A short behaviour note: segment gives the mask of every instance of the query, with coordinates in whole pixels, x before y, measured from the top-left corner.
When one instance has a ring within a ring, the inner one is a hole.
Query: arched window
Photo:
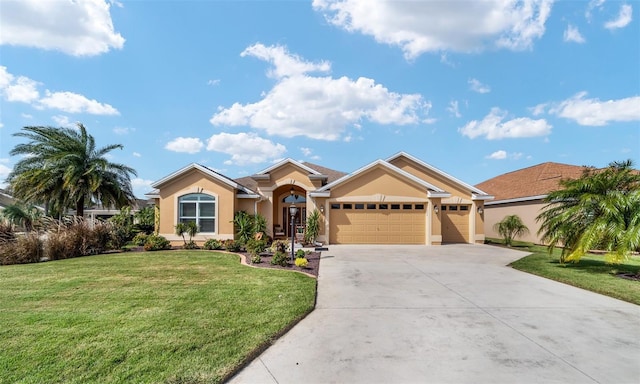
[[[211,233],[215,233],[215,210],[216,199],[214,196],[198,193],[183,195],[179,199],[179,222],[196,222],[199,227],[199,232]]]

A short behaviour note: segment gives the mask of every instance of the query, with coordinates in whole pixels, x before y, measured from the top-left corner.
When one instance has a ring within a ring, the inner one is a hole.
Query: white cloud
[[[462,116],[461,115],[459,111],[458,101],[456,100],[454,100],[450,102],[448,108],[447,106],[447,111],[448,111],[454,116],[458,118]]]
[[[269,135],[279,135],[288,137],[301,136],[324,140],[338,140],[347,127],[356,125],[365,119],[378,124],[392,124],[396,125],[419,124],[432,106],[418,94],[401,94],[392,92],[372,79],[362,77],[354,80],[348,78],[316,77],[308,75],[307,71],[323,71],[331,68],[327,62],[316,64],[307,62],[297,56],[289,54],[285,48],[277,46],[265,47],[259,43],[242,52],[270,61],[275,67],[268,72],[270,76],[277,77],[278,81],[271,90],[264,94],[262,100],[255,103],[243,104],[235,103],[229,108],[220,107],[210,120],[213,125],[244,126],[265,130]]]
[[[144,179],[140,178],[133,178],[131,181],[131,185],[135,196],[144,196],[144,194],[152,190],[151,184],[154,182],[151,180]]]
[[[277,79],[289,76],[303,75],[308,73],[319,72],[325,73],[330,71],[331,67],[329,62],[323,61],[319,63],[314,63],[306,61],[297,55],[289,53],[285,46],[271,46],[267,47],[262,44],[258,43],[247,48],[241,53],[241,57],[252,56],[272,64],[273,68],[268,72],[269,76]]]
[[[62,115],[55,115],[51,117],[54,122],[59,126],[62,127],[71,128],[75,126],[75,122],[70,121],[68,116]]]
[[[2,1],[2,12],[0,12],[0,23],[2,27],[0,38],[0,45],[12,45],[33,47],[48,50],[57,50],[73,56],[92,56],[107,52],[111,49],[121,49],[126,41],[119,33],[115,32],[110,12],[110,3],[103,0],[64,1],[21,0],[19,1]]]
[[[499,160],[503,160],[509,158],[515,160],[516,160],[520,159],[523,155],[524,154],[519,152],[509,153],[505,152],[507,151],[502,150],[498,150],[487,156],[484,157],[488,159]]]
[[[571,97],[550,108],[549,113],[555,114],[562,117],[574,120],[579,124],[585,126],[603,126],[613,122],[617,122],[640,121],[640,96],[637,96],[616,100],[601,101],[596,98],[586,99],[587,92],[581,92]]]
[[[474,78],[472,78],[468,80],[468,84],[470,85],[470,89],[475,92],[483,94],[488,93],[492,90],[491,89],[488,85],[483,84],[478,80]]]
[[[4,182],[12,170],[13,169],[3,164],[0,164],[0,185],[4,185]]]
[[[304,147],[300,147],[300,151],[302,152],[304,156],[313,160],[319,160],[320,158],[321,157],[317,155],[313,155],[313,150],[310,148]]]
[[[593,9],[599,8],[597,9],[601,10],[602,8],[603,3],[604,5],[605,0],[591,0],[588,4],[585,13],[585,18],[589,21],[591,21],[592,13]]]
[[[33,115],[24,113],[21,113],[21,117],[25,118],[26,119],[33,119]]]
[[[491,46],[517,50],[530,49],[534,40],[539,38],[545,33],[545,23],[550,14],[552,0],[494,1],[466,1],[462,7],[460,2],[453,1],[335,0],[313,0],[313,6],[315,10],[323,13],[328,22],[350,32],[357,32],[374,37],[377,42],[401,47],[407,59],[413,59],[426,52],[456,51],[461,52],[475,52]]]
[[[121,127],[114,127],[113,130],[114,133],[118,135],[126,135],[130,133],[135,132],[135,128]]]
[[[119,115],[119,112],[115,108],[108,104],[101,103],[95,100],[91,100],[82,95],[71,92],[51,92],[47,90],[46,92],[46,96],[38,101],[38,108],[42,108],[57,109],[69,113],[85,113],[97,115]]]
[[[246,164],[261,163],[281,157],[286,152],[286,148],[282,144],[274,143],[267,139],[262,138],[253,133],[242,133],[232,134],[223,132],[210,137],[207,142],[207,150],[219,152],[231,155],[231,159],[225,162],[225,164],[245,165]]]
[[[198,138],[178,137],[165,145],[165,149],[172,151],[193,154],[199,152],[204,146],[203,142]]]
[[[544,113],[546,108],[549,106],[549,103],[541,103],[529,109],[534,116],[538,116]]]
[[[38,83],[33,80],[23,76],[19,76],[12,84],[7,86],[4,90],[5,97],[7,101],[12,102],[19,102],[30,103],[39,98],[39,94],[37,87]]]
[[[220,79],[212,79],[207,82],[208,85],[215,86],[220,84]]]
[[[137,152],[133,152],[133,156],[136,157],[140,158],[141,157],[143,156],[141,154]]]
[[[480,121],[475,120],[471,121],[458,130],[462,135],[473,139],[480,136],[485,136],[486,139],[493,140],[507,138],[523,138],[545,136],[551,133],[552,126],[543,119],[534,120],[529,118],[516,118],[502,122],[507,116],[506,111],[503,111],[498,108],[492,108],[489,114]]]
[[[563,39],[566,42],[584,43],[586,41],[579,31],[578,28],[570,24],[569,24],[564,32]]]
[[[618,17],[605,23],[605,28],[610,29],[617,29],[626,27],[632,20],[632,6],[628,4],[621,5]]]
[[[499,150],[485,157],[491,159],[497,160],[506,159],[507,157],[507,152],[503,150]]]
[[[45,91],[45,97],[40,98],[40,92],[36,89],[41,83],[26,77],[22,76],[17,77],[7,71],[6,67],[0,65],[0,94],[6,100],[10,102],[25,102],[38,109],[55,109],[70,113],[84,113],[98,115],[119,115],[118,110],[108,104],[101,103],[95,100],[91,100],[84,96],[73,92],[52,92],[48,90]]]

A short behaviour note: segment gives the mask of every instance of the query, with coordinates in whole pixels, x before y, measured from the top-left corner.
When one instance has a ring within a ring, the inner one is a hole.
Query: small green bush
[[[251,256],[251,263],[253,264],[257,264],[262,262],[261,256],[258,254]]]
[[[298,249],[295,253],[295,257],[298,259],[299,258],[304,258],[306,256],[306,252],[302,249]]]
[[[288,261],[287,254],[283,252],[276,252],[272,258],[271,263],[273,265],[287,266],[288,265]]]
[[[300,268],[306,268],[308,265],[308,261],[306,258],[302,257],[303,258],[296,258],[295,263],[296,266]]]
[[[144,246],[149,235],[143,232],[138,232],[140,233],[136,234],[132,240],[133,243],[138,246]]]
[[[245,247],[248,253],[252,256],[260,254],[262,252],[264,252],[267,246],[266,240],[249,239],[245,245]]]
[[[144,251],[155,251],[167,249],[171,249],[170,243],[165,237],[158,235],[149,235],[144,245]]]
[[[195,241],[190,240],[182,247],[185,249],[199,249],[199,248],[195,242]]]
[[[232,239],[228,239],[223,241],[223,248],[228,251],[231,252],[236,252],[240,251],[242,246],[241,243]]]
[[[223,248],[222,242],[220,240],[214,239],[209,239],[204,243],[203,248],[207,250],[218,250]]]
[[[277,240],[272,243],[272,244],[270,248],[270,251],[275,254],[275,253],[279,252],[286,253],[289,249],[289,245],[290,247],[289,241],[285,240]]]

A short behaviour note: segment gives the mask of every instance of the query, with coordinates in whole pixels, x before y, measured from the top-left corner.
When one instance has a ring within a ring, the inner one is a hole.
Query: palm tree
[[[21,226],[28,232],[31,232],[34,228],[34,226],[42,216],[42,210],[31,204],[16,203],[5,207],[0,213],[0,217],[6,220],[11,224]]]
[[[514,238],[519,237],[530,232],[528,228],[522,221],[518,215],[509,215],[504,217],[502,221],[498,222],[494,225],[494,229],[502,236],[507,246],[511,247]]]
[[[42,203],[61,211],[69,207],[75,207],[77,217],[83,215],[85,203],[100,202],[106,206],[113,205],[117,208],[131,204],[134,199],[130,181],[130,175],[136,175],[135,169],[122,164],[112,163],[107,160],[106,155],[113,150],[124,148],[119,143],[96,149],[95,140],[79,122],[76,129],[47,127],[24,127],[22,131],[13,135],[29,139],[29,143],[19,144],[9,153],[13,155],[24,155],[25,157],[17,163],[7,179],[17,197],[29,202]]]
[[[549,244],[550,253],[555,246],[562,245],[561,261],[578,261],[580,257],[591,249],[599,249],[607,251],[608,257],[614,262],[620,262],[640,246],[640,174],[632,168],[633,164],[631,160],[621,162],[613,162],[604,170],[587,169],[579,179],[561,181],[562,189],[550,193],[545,199],[546,205],[543,212],[536,219],[542,221],[540,232],[543,240]]]

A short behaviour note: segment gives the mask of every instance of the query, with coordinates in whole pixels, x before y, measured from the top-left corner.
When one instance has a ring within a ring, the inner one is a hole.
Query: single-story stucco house
[[[551,162],[546,162],[537,165],[500,175],[475,185],[479,188],[494,196],[496,200],[485,202],[485,235],[490,238],[500,238],[499,234],[493,229],[494,225],[508,215],[518,215],[529,229],[530,233],[515,239],[538,244],[543,243],[537,233],[541,225],[535,220],[546,204],[542,201],[549,193],[560,188],[560,180],[580,178],[587,167]]]
[[[385,160],[376,160],[351,173],[347,174],[309,163],[285,159],[251,176],[234,180],[200,164],[191,164],[172,173],[152,184],[154,190],[146,195],[155,201],[158,215],[158,233],[177,244],[181,239],[174,235],[175,225],[180,222],[197,221],[201,231],[194,240],[200,242],[210,238],[229,239],[234,238],[233,216],[238,211],[262,214],[267,220],[273,235],[291,236],[291,219],[288,209],[293,202],[299,210],[294,219],[294,228],[304,227],[307,214],[318,208],[321,220],[319,241],[325,244],[414,244],[437,245],[444,243],[484,243],[484,227],[483,212],[485,201],[492,200],[492,196],[402,151]]]

